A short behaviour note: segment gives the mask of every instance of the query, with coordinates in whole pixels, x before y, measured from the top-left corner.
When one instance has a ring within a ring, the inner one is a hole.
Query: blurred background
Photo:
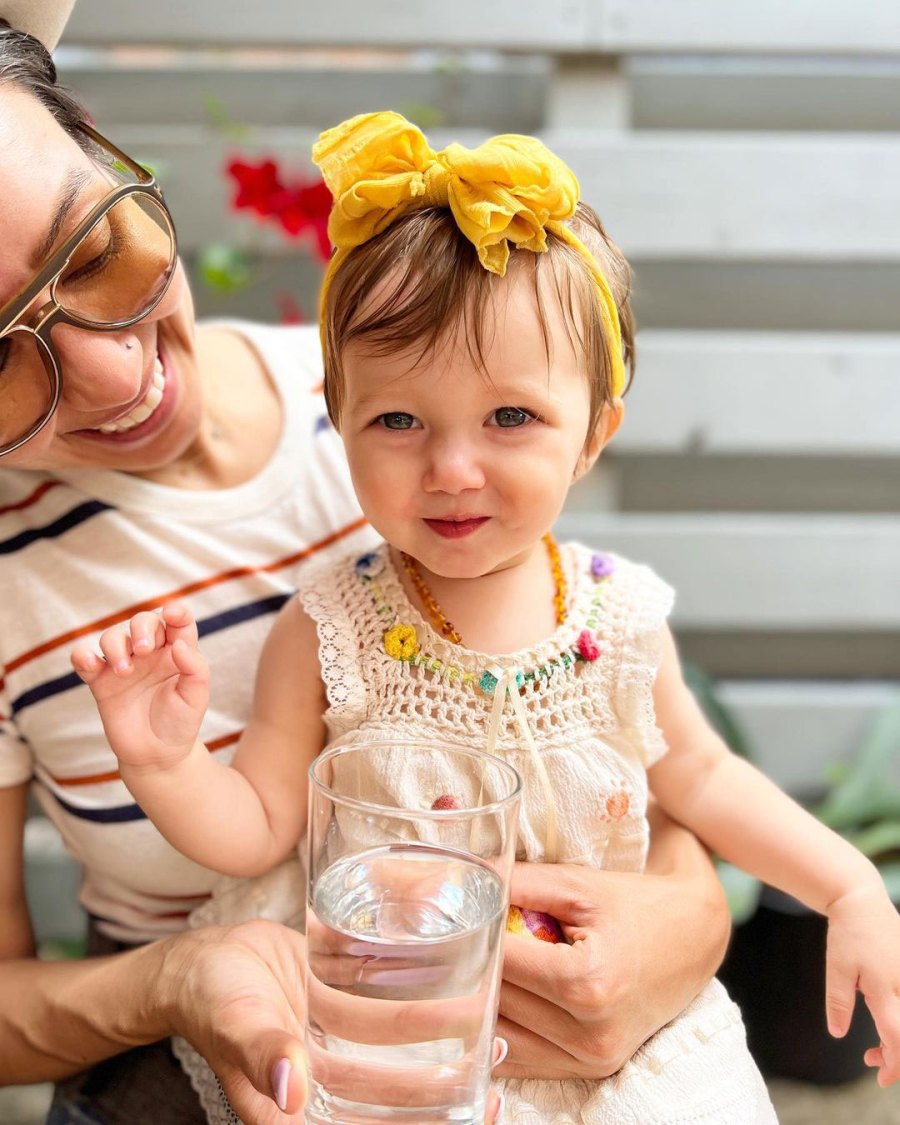
[[[436,149],[452,139],[472,144],[493,132],[536,132],[575,169],[583,191],[637,271],[638,371],[622,431],[592,477],[574,493],[560,531],[651,563],[679,591],[674,622],[697,692],[732,745],[874,856],[900,903],[900,520],[900,20],[894,0],[730,0],[394,0],[299,4],[294,0],[119,3],[79,0],[56,62],[106,134],[158,173],[170,204],[204,315],[314,321],[327,203],[308,152],[319,131],[356,112],[392,107],[422,125]],[[725,976],[748,1012],[752,1047],[767,1069],[784,1124],[900,1121],[900,1097],[856,1076],[871,1030],[840,1056],[823,1032],[821,927],[816,919],[726,872],[740,925]],[[77,879],[45,822],[29,825],[30,889],[46,953],[76,949],[83,920],[60,909]],[[34,1093],[0,1093],[0,1122],[41,1121]]]

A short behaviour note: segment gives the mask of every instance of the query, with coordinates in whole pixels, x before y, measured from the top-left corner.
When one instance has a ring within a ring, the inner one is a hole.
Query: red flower
[[[297,181],[293,186],[283,188],[274,201],[274,210],[284,231],[291,237],[299,237],[309,230],[314,237],[316,251],[322,261],[327,262],[331,255],[331,244],[327,234],[327,225],[332,203],[331,194],[323,180],[315,179],[309,182]]]
[[[278,168],[274,160],[268,159],[256,165],[250,164],[235,158],[227,166],[227,172],[235,182],[236,190],[232,204],[235,210],[248,209],[265,218],[274,214],[273,205],[278,195],[284,190],[280,181]]]
[[[583,630],[579,636],[576,645],[578,651],[584,660],[593,662],[596,661],[600,654],[600,650],[593,635],[587,630]]]

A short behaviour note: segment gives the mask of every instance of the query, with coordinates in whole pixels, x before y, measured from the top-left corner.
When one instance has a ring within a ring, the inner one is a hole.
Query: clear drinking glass
[[[310,770],[308,913],[308,1005],[307,1034],[311,1087],[305,1115],[308,1122],[362,1125],[385,1122],[482,1124],[484,1116],[500,981],[501,956],[522,783],[514,769],[494,756],[441,743],[385,741],[332,749],[319,757]]]

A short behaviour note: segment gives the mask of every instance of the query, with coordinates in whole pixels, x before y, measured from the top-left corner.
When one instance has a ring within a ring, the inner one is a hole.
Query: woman
[[[172,1057],[166,1038],[181,1033],[210,1060],[240,1116],[251,1122],[285,1121],[272,1098],[298,1116],[302,1095],[302,937],[268,922],[184,933],[184,919],[206,896],[214,876],[171,851],[121,784],[89,697],[67,665],[72,641],[179,595],[191,597],[218,686],[202,736],[211,752],[227,757],[248,712],[252,688],[238,672],[254,659],[273,615],[290,594],[309,559],[369,541],[317,389],[321,363],[315,331],[239,324],[196,325],[165,204],[150,176],[86,125],[80,108],[56,86],[53,64],[37,40],[0,24],[0,418],[0,658],[4,666],[0,707],[0,1083],[59,1080],[50,1122],[200,1122],[200,1108]],[[648,876],[637,877],[570,867],[521,867],[512,886],[516,903],[551,911],[584,934],[572,947],[548,947],[525,937],[508,942],[498,1031],[510,1048],[497,1073],[515,1077],[603,1076],[614,1072],[639,1044],[682,1009],[715,970],[727,939],[728,919],[712,869],[693,839],[668,822],[657,823]],[[81,897],[90,919],[90,960],[59,965],[36,962],[21,881],[26,794],[33,780],[35,794],[86,871]]]

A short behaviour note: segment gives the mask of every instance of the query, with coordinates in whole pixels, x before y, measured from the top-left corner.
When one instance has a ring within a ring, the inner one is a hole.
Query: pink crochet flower
[[[577,650],[583,659],[591,662],[596,661],[600,654],[600,649],[594,637],[589,630],[586,629],[581,632],[576,643]]]

